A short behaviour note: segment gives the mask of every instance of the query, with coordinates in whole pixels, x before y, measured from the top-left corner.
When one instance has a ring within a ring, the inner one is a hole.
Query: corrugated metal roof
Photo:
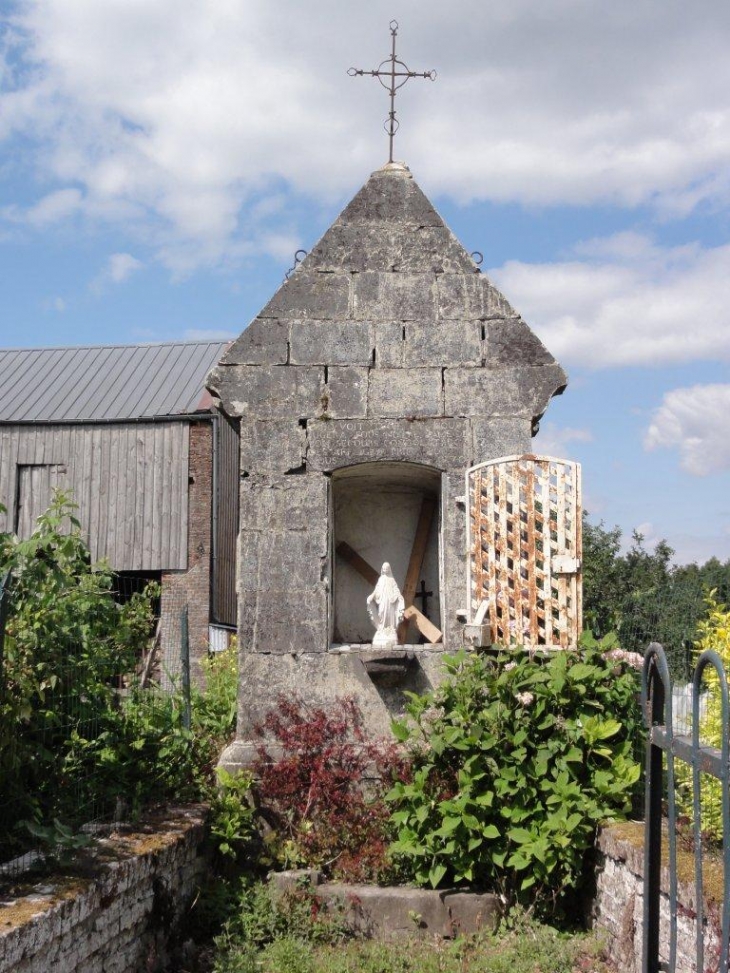
[[[181,415],[209,407],[210,399],[205,389],[205,376],[224,354],[229,342],[176,342],[172,343],[116,346],[87,346],[70,348],[0,349],[0,422],[44,422],[122,420]]]

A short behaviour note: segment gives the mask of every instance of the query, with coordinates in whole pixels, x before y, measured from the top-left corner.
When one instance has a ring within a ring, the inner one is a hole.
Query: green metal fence
[[[661,644],[651,643],[645,655],[642,685],[642,695],[647,731],[643,951],[643,973],[686,973],[677,966],[678,875],[678,813],[676,796],[677,760],[691,767],[692,809],[692,847],[694,858],[694,907],[697,972],[728,973],[730,928],[730,715],[727,678],[720,656],[713,650],[703,651],[694,670],[692,682],[693,689],[691,735],[675,733],[672,686],[667,658]],[[721,823],[713,831],[720,834],[723,875],[719,956],[708,968],[705,964],[707,926],[704,903],[703,862],[706,851],[705,831],[707,824],[701,798],[703,776],[719,780],[721,787]],[[722,738],[719,748],[702,743],[700,732],[701,712],[700,702],[705,672],[715,671],[720,699]],[[669,899],[668,942],[662,943],[660,908],[664,842],[668,845]]]

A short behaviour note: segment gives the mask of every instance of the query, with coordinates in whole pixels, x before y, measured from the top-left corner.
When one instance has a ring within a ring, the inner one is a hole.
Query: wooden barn
[[[0,515],[0,529],[29,537],[38,515],[46,509],[56,486],[71,492],[78,507],[77,515],[86,533],[93,561],[105,558],[118,575],[120,591],[131,591],[149,578],[160,582],[162,656],[173,670],[182,608],[187,607],[193,667],[220,629],[236,625],[235,540],[238,528],[238,429],[215,409],[205,387],[205,376],[226,350],[224,342],[182,342],[160,344],[0,350],[0,501],[8,510]]]

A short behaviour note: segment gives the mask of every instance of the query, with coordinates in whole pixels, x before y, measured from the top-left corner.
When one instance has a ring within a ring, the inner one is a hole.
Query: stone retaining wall
[[[622,973],[640,973],[643,937],[644,824],[637,822],[629,822],[602,829],[597,842],[599,860],[594,916],[595,924],[606,933],[609,954]],[[676,969],[685,973],[697,973],[696,963],[694,863],[693,855],[679,849],[678,855],[677,960]],[[704,913],[706,917],[705,940],[705,966],[707,970],[715,969],[719,951],[718,902],[722,902],[722,864],[705,859],[703,866],[705,893]],[[669,873],[664,861],[661,876],[660,960],[668,961],[669,923]],[[666,856],[666,836],[662,845]]]
[[[48,878],[28,888],[19,888],[15,895],[0,894],[0,973],[152,973],[164,967],[170,941],[176,934],[206,869],[202,848],[206,810],[201,806],[166,809],[165,813],[152,816],[133,832],[120,832],[99,841],[93,852],[87,855],[83,877]]]

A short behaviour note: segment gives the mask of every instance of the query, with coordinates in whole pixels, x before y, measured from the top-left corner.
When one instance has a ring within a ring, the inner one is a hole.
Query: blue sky
[[[586,505],[594,518],[670,542],[680,562],[730,556],[730,382],[727,367],[730,356],[730,5],[724,0],[454,0],[449,6],[428,0],[307,0],[147,0],[0,0],[0,344],[6,347],[220,337],[239,334],[278,286],[298,247],[309,249],[371,172],[387,159],[385,94],[374,79],[347,77],[347,67],[375,67],[389,52],[388,22],[398,18],[400,55],[413,70],[437,69],[438,81],[411,81],[399,96],[396,150],[467,249],[484,253],[484,269],[567,369],[571,384],[544,417],[535,449],[582,461]]]

